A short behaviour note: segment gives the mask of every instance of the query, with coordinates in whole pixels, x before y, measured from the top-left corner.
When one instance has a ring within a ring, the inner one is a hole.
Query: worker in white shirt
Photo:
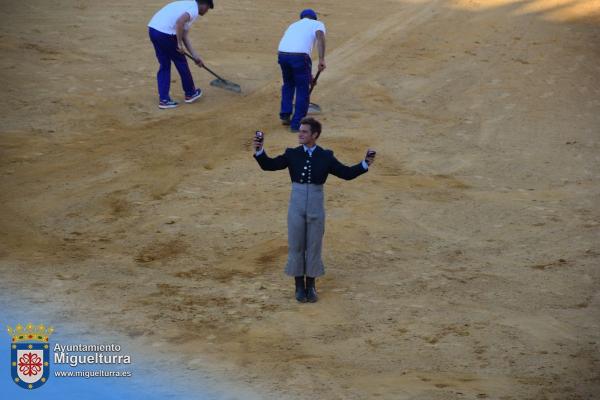
[[[175,1],[166,5],[154,15],[148,24],[150,39],[153,43],[160,66],[157,76],[159,96],[159,108],[166,109],[177,107],[178,103],[172,100],[169,93],[170,85],[171,62],[174,63],[180,75],[186,103],[192,103],[200,98],[203,90],[196,88],[184,54],[186,47],[198,67],[204,66],[202,60],[192,46],[187,34],[192,23],[200,16],[204,15],[214,7],[213,0],[196,0],[194,1]]]
[[[326,68],[325,57],[325,26],[322,22],[318,21],[316,12],[310,8],[301,12],[299,21],[291,24],[287,29],[280,42],[278,50],[278,61],[282,71],[283,82],[281,99],[280,118],[284,125],[290,125],[291,132],[298,132],[301,120],[306,116],[309,105],[309,92],[312,76],[312,62],[311,55],[316,41],[319,58],[318,70],[322,71]],[[293,107],[294,101],[295,95],[295,107]]]

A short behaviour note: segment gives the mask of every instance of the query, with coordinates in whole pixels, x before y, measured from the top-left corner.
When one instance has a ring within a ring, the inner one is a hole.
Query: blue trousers
[[[279,53],[278,60],[282,72],[283,82],[281,99],[280,118],[285,119],[289,118],[292,114],[292,110],[295,96],[295,107],[291,124],[291,129],[299,129],[300,121],[307,115],[309,104],[309,89],[311,78],[312,62],[310,56],[305,54],[292,55]]]
[[[157,59],[160,65],[157,75],[159,98],[162,102],[170,100],[170,96],[171,62],[175,64],[180,76],[183,89],[186,96],[192,96],[196,90],[190,70],[185,56],[177,51],[177,39],[176,35],[172,35],[166,34],[149,27],[149,36],[154,46]]]

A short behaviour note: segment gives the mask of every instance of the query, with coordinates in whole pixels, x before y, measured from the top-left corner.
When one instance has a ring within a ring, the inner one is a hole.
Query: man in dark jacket
[[[255,158],[263,170],[272,171],[288,169],[292,183],[292,189],[288,211],[288,258],[285,270],[286,275],[295,277],[296,291],[296,299],[300,302],[316,302],[318,298],[314,279],[325,274],[321,255],[325,221],[323,186],[329,173],[346,180],[351,180],[366,172],[374,161],[375,152],[368,149],[366,157],[363,161],[353,166],[345,166],[334,157],[333,151],[324,149],[315,144],[321,133],[321,124],[313,118],[306,118],[301,121],[298,137],[300,146],[295,148],[287,148],[283,154],[273,158],[268,157],[263,148],[263,138],[254,137]]]

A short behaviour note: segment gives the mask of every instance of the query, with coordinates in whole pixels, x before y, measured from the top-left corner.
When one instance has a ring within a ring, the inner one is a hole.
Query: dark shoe
[[[305,284],[304,280],[304,276],[299,276],[295,277],[295,286],[296,288],[295,295],[298,302],[304,303],[307,301],[306,294]]]
[[[307,298],[306,291],[304,288],[296,288],[295,297],[296,295],[296,300],[301,303],[305,303],[307,302]]]
[[[291,118],[289,117],[285,117],[287,118],[280,118],[282,123],[282,125],[287,126],[289,126],[291,123]]]
[[[313,285],[312,287],[308,287],[306,291],[306,301],[311,302],[309,303],[314,303],[318,301],[318,297],[316,289]]]
[[[176,108],[178,105],[178,103],[170,99],[166,100],[161,100],[158,107],[161,109],[169,109]]]
[[[202,90],[198,88],[192,95],[188,96],[186,94],[185,98],[185,102],[188,103],[192,103],[199,99],[202,95],[203,94]]]

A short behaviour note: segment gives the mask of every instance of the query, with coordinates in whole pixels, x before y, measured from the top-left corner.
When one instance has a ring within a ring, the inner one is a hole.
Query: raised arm
[[[269,171],[275,171],[284,169],[288,167],[288,161],[287,157],[285,153],[274,158],[269,158],[263,148],[261,151],[254,155],[255,160],[256,159],[262,170]]]
[[[365,168],[365,161],[352,166],[346,166],[336,159],[332,152],[329,172],[339,178],[346,180],[351,180],[367,172],[368,168],[369,167]]]
[[[264,136],[255,136],[253,139],[253,148],[255,151],[254,157],[260,166],[262,170],[268,171],[272,171],[281,170],[287,168],[289,164],[287,156],[287,149],[283,154],[273,158],[268,157],[264,151],[263,144]],[[263,132],[257,132],[257,134],[262,133]]]

